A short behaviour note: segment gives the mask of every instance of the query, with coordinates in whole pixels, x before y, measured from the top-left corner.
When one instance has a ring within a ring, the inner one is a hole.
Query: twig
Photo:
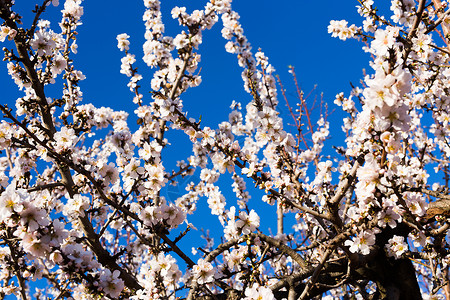
[[[35,186],[27,189],[28,192],[40,191],[48,189],[52,189],[58,187],[64,187],[64,184],[59,182],[53,182],[55,183],[51,183],[40,185]]]
[[[425,0],[419,0],[418,8],[417,10],[415,19],[412,27],[409,33],[408,34],[407,39],[410,41],[415,35],[418,27],[422,18],[422,16],[425,6]]]
[[[336,246],[335,245],[329,248],[328,248],[322,257],[319,264],[315,269],[313,274],[310,279],[306,285],[306,286],[299,298],[299,300],[303,300],[308,294],[310,290],[315,283],[325,263],[325,262],[332,253],[334,250]]]
[[[34,35],[35,29],[40,18],[40,16],[45,10],[47,6],[51,1],[52,0],[44,0],[43,4],[38,8],[35,14],[33,22],[28,32],[28,34],[30,38]]]
[[[441,14],[438,20],[431,26],[426,30],[424,34],[426,35],[438,27],[443,21],[450,13],[450,9],[448,9],[445,13]]]

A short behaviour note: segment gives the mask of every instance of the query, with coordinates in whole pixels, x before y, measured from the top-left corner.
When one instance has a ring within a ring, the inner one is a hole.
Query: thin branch
[[[407,39],[410,40],[415,36],[417,29],[422,19],[422,15],[425,7],[425,0],[419,0],[418,8],[417,10],[415,19],[412,27],[408,35]]]
[[[27,189],[28,192],[40,191],[44,190],[51,189],[59,187],[64,187],[64,184],[59,182],[54,182],[56,183],[52,183],[40,185],[35,186]]]
[[[195,264],[177,245],[168,238],[165,234],[157,233],[158,236],[167,244],[171,247],[174,252],[178,255],[187,263],[189,268],[192,268]]]
[[[312,288],[316,281],[321,271],[324,266],[326,261],[328,258],[333,252],[335,248],[335,246],[328,248],[322,257],[319,264],[315,269],[313,274],[310,279],[306,285],[306,286],[299,298],[299,300],[303,300],[308,294],[311,288]]]
[[[364,164],[364,154],[361,154],[355,161],[353,166],[349,174],[342,180],[337,189],[337,193],[334,196],[329,202],[331,205],[335,205],[341,201],[345,194],[356,177],[356,175],[358,168]]]
[[[114,220],[116,213],[117,215],[118,210],[117,207],[111,214],[108,219],[108,220],[105,224],[101,229],[98,234],[98,235],[100,239],[108,227]]]
[[[35,14],[33,22],[28,32],[29,37],[31,38],[34,34],[37,24],[40,18],[40,16],[45,10],[48,5],[51,1],[52,0],[44,0],[43,4],[39,7],[38,8]]]
[[[99,240],[98,236],[93,229],[91,224],[85,213],[85,216],[80,216],[79,219],[83,226],[82,226],[86,239],[87,243],[96,255],[98,260],[103,266],[107,267],[112,270],[119,270],[120,274],[120,278],[122,279],[127,287],[133,290],[139,290],[143,288],[138,282],[136,278],[130,274],[116,263],[116,259],[105,249],[104,249]]]
[[[27,300],[26,287],[25,279],[22,275],[21,272],[21,268],[19,264],[18,257],[15,246],[11,242],[7,242],[8,246],[10,250],[12,261],[13,259],[14,267],[14,272],[17,278],[18,283],[20,288],[20,293],[22,300]]]
[[[426,30],[424,34],[426,35],[428,34],[439,26],[450,13],[450,9],[448,9],[445,13],[441,14],[438,20],[431,26]]]

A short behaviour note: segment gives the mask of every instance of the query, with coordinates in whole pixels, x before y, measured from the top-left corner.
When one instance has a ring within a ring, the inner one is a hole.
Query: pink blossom
[[[257,282],[250,287],[247,287],[245,291],[245,300],[275,300],[275,298],[272,292],[269,288],[260,286]]]
[[[214,279],[215,272],[214,268],[211,263],[206,261],[203,259],[199,259],[196,265],[194,266],[192,270],[194,277],[198,284],[202,284],[212,282]]]
[[[360,253],[364,255],[368,255],[370,253],[371,249],[370,247],[374,245],[376,240],[374,232],[370,230],[360,232],[354,239],[345,241],[344,245],[349,246],[349,250],[353,253]]]
[[[239,213],[239,217],[236,223],[237,228],[239,228],[243,234],[248,234],[252,232],[258,228],[259,226],[260,219],[257,213],[253,210],[252,209],[248,215],[244,210]]]

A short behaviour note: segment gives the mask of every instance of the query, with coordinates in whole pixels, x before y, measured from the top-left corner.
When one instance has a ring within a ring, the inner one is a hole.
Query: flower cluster
[[[141,299],[158,298],[160,292],[158,289],[160,283],[167,288],[167,292],[173,292],[178,287],[182,280],[181,276],[182,274],[178,267],[177,262],[171,255],[165,255],[160,253],[156,256],[152,256],[150,260],[142,265],[139,272],[139,281],[144,288],[130,299],[136,300]]]
[[[260,218],[256,212],[252,209],[249,214],[245,211],[241,211],[238,216],[235,216],[236,209],[233,205],[227,215],[229,219],[226,226],[224,230],[225,236],[228,239],[236,238],[240,234],[248,234],[254,231],[259,227],[260,223]]]
[[[398,259],[399,258],[407,251],[408,251],[408,246],[403,236],[398,236],[394,235],[390,240],[389,238],[389,243],[386,247],[386,251],[387,251],[389,256],[392,256]]]
[[[140,215],[142,220],[145,225],[149,226],[164,222],[168,228],[174,228],[181,224],[185,219],[185,212],[176,206],[170,205],[165,205],[163,204],[156,207],[154,206],[148,206],[144,209],[140,211]]]
[[[206,261],[203,259],[199,259],[197,263],[193,268],[192,271],[194,280],[199,284],[209,283],[213,281],[216,274],[216,272],[213,266],[210,262]]]
[[[245,300],[254,300],[263,299],[272,300],[276,299],[273,294],[270,288],[258,286],[260,285],[256,283],[249,287],[245,290]]]
[[[7,37],[10,40],[14,39],[15,35],[16,37],[17,32],[16,30],[11,28],[7,26],[0,26],[0,42],[4,42]]]
[[[331,33],[332,38],[333,37],[337,37],[342,40],[346,40],[347,38],[351,38],[355,36],[356,32],[361,29],[359,28],[358,28],[354,25],[348,26],[348,22],[346,20],[342,20],[338,21],[333,20],[329,22],[331,23],[328,27],[328,33]]]

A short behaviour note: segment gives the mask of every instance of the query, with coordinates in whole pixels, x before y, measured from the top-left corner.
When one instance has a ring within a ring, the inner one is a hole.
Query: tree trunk
[[[422,300],[421,294],[413,264],[409,259],[405,258],[396,259],[392,257],[388,257],[384,248],[390,238],[394,235],[403,236],[406,238],[410,230],[405,224],[399,224],[396,228],[392,229],[388,227],[378,234],[376,244],[377,248],[372,259],[368,259],[365,264],[356,270],[362,277],[373,282],[377,285],[377,290],[372,299],[405,300]]]

